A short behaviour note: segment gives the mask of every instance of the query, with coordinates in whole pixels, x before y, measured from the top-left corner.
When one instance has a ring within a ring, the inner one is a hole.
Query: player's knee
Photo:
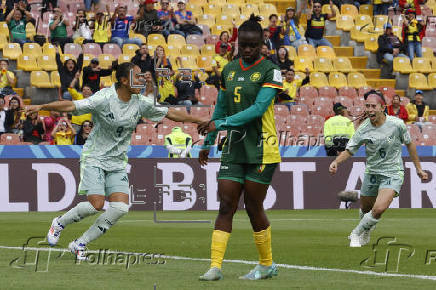
[[[381,206],[374,206],[372,210],[372,214],[375,219],[379,219],[386,209],[387,208],[385,208]]]
[[[219,212],[220,215],[232,215],[236,212],[237,208],[237,203],[235,203],[235,202],[223,199],[220,203]]]
[[[105,201],[103,200],[91,200],[90,202],[93,207],[98,211],[101,211],[103,209]]]
[[[260,214],[264,211],[263,204],[258,204],[255,202],[246,200],[245,203],[245,207],[247,214],[250,218],[252,218],[259,214]]]

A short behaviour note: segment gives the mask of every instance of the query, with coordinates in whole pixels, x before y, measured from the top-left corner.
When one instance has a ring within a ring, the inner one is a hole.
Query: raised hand
[[[198,133],[201,135],[205,135],[208,133],[212,132],[216,130],[215,123],[215,122],[211,120],[212,121],[206,121],[199,124],[197,130],[198,128]]]
[[[199,155],[199,159],[198,159],[201,166],[203,166],[207,165],[209,153],[209,150],[207,149],[202,149],[201,151],[200,149]]]
[[[419,176],[421,180],[428,180],[428,176],[427,172],[426,172],[421,169],[422,170],[418,170],[417,173],[418,177]]]

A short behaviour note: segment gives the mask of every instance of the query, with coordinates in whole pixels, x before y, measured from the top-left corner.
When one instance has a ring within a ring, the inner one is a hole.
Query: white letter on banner
[[[218,200],[218,192],[217,171],[218,173],[220,167],[220,163],[214,162],[215,163],[209,162],[205,168],[206,172],[206,179],[207,201],[207,210],[218,210],[220,202]]]
[[[186,210],[191,208],[195,203],[197,198],[196,191],[192,187],[193,176],[194,177],[192,168],[188,164],[182,163],[157,163],[157,168],[162,170],[162,184],[170,186],[167,188],[163,188],[164,193],[162,198],[163,202],[163,210]],[[183,201],[177,202],[174,201],[174,195],[173,191],[185,191],[185,198]],[[181,182],[175,183],[173,181],[173,175],[176,171],[184,174],[184,178]],[[182,185],[188,185],[186,186],[180,186]]]
[[[61,164],[55,163],[35,163],[31,165],[33,170],[37,171],[37,211],[59,211],[64,209],[70,206],[74,199],[76,194],[76,181],[70,169]],[[65,185],[65,191],[61,200],[56,202],[49,202],[49,173],[55,174],[59,174],[64,181]]]
[[[425,190],[432,204],[433,208],[436,207],[436,164],[433,162],[421,162],[422,169],[431,172],[432,179],[425,183],[424,184],[416,173],[416,170],[413,162],[405,162],[405,166],[410,169],[410,181],[411,203],[411,208],[422,208],[422,192]]]
[[[29,212],[29,204],[26,202],[10,202],[9,197],[10,199],[9,192],[9,164],[0,164],[0,212]]]
[[[293,199],[294,209],[304,209],[304,182],[303,173],[307,171],[311,172],[316,171],[316,162],[282,162],[280,165],[280,170],[284,172],[293,172]]]

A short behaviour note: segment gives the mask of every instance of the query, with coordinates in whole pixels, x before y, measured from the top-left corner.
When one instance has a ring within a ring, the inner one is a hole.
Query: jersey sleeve
[[[363,139],[359,129],[358,129],[348,142],[346,147],[346,151],[347,150],[353,155],[356,153],[363,144],[364,139]]]
[[[281,90],[283,89],[283,81],[280,69],[276,66],[272,66],[271,68],[267,70],[265,77],[264,82],[261,87],[266,87],[273,88]]]
[[[404,122],[400,121],[402,122],[399,125],[399,136],[402,143],[407,145],[411,143],[411,137],[409,131],[408,131],[406,126]]]
[[[94,113],[99,110],[100,107],[104,105],[106,97],[105,96],[105,90],[101,90],[88,98],[74,101],[73,102],[75,105],[76,109],[73,113],[76,115],[88,114],[89,113]]]
[[[157,107],[154,102],[154,99],[146,96],[140,95],[140,112],[141,116],[149,120],[154,122],[158,122],[160,121],[167,115],[168,111],[168,107],[162,106]]]

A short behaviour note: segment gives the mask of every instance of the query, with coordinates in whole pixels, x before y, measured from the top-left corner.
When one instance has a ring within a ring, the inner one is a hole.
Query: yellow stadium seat
[[[0,22],[0,34],[4,35],[8,37],[9,37],[9,30],[8,26],[6,22]]]
[[[160,34],[149,34],[147,38],[147,44],[156,45],[166,45],[166,42],[164,36]]]
[[[328,46],[320,46],[316,48],[317,52],[317,56],[319,57],[323,57],[328,58],[331,60],[335,59],[336,57],[336,55],[334,49]]]
[[[39,88],[53,88],[53,86],[50,80],[48,73],[44,71],[32,71],[30,76],[30,80],[31,86]]]
[[[227,22],[218,23],[218,19],[219,19],[221,15],[226,15],[228,16],[228,18],[232,19],[236,17],[241,13],[240,10],[239,6],[234,4],[228,3],[226,4],[224,4],[221,8],[221,13],[223,14],[219,15],[217,15],[216,20],[217,24],[227,24]],[[222,20],[225,21],[227,20]]]
[[[329,85],[338,89],[342,87],[346,87],[347,85],[347,79],[345,75],[341,72],[331,72],[329,75]]]
[[[430,88],[436,89],[436,73],[431,73],[430,75],[429,73],[428,79],[428,83]]]
[[[178,61],[176,61],[178,68],[188,68],[194,70],[198,70],[198,67],[196,63],[196,58],[193,56],[181,56],[180,59],[182,63],[181,63]]]
[[[3,48],[7,43],[8,45],[8,40],[6,35],[4,35],[0,34],[0,49],[4,49]]]
[[[212,56],[209,56],[203,55],[201,56],[197,56],[197,63],[198,67],[204,69],[208,72],[212,71],[212,64],[213,60]]]
[[[429,88],[426,76],[424,74],[420,73],[411,73],[409,76],[409,88],[411,88],[425,90],[429,89]]]
[[[202,5],[206,2],[203,0],[191,0],[188,2],[199,5]],[[158,9],[160,8],[155,8]]]
[[[372,53],[376,53],[378,49],[378,37],[375,35],[369,35],[364,41],[364,45],[365,49],[371,51]]]
[[[182,47],[180,51],[181,53],[181,55],[197,56],[199,55],[199,51],[198,46],[197,46],[193,44],[186,44],[186,45]]]
[[[113,60],[114,60],[112,55],[110,54],[101,54],[98,56],[99,62],[99,64],[102,69],[107,69],[112,66],[112,64]]]
[[[166,52],[167,55],[176,56],[180,56],[180,48],[173,45],[168,45]]]
[[[46,71],[53,71],[58,70],[57,64],[54,56],[50,55],[39,55],[37,59],[38,66],[43,70]]]
[[[373,8],[372,4],[367,4],[363,5],[360,5],[359,9],[359,13],[362,14],[368,15],[372,17],[373,15]]]
[[[308,57],[301,57],[299,56],[294,60],[295,70],[298,71],[304,72],[308,67],[309,71],[314,71],[312,58]]]
[[[354,21],[352,16],[343,14],[345,15],[338,15],[336,18],[336,28],[344,31],[351,31],[354,25]]]
[[[214,15],[219,15],[221,12],[221,5],[220,5],[217,3],[209,3],[203,6],[203,11],[205,14]]]
[[[329,86],[329,83],[327,78],[325,74],[321,72],[312,72],[310,75],[310,85],[317,88],[328,86]]]
[[[383,27],[388,21],[388,16],[386,15],[375,15],[374,18],[374,25],[375,27],[379,27],[383,28]]]
[[[25,43],[23,46],[23,54],[29,55],[33,55],[33,56],[37,57],[41,55],[42,55],[42,50],[39,44],[37,43]]]
[[[402,42],[402,27],[394,26],[393,25],[392,30],[394,35],[397,36]]]
[[[18,59],[18,58],[22,53],[20,45],[17,43],[10,43],[6,45],[5,45],[3,49],[3,57],[6,58],[14,60]]]
[[[244,14],[241,14],[235,17],[235,22],[238,27],[241,25],[242,25],[242,23],[249,19],[249,16]]]
[[[333,66],[331,60],[331,59],[323,57],[316,57],[314,61],[314,69],[315,71],[324,72],[329,72],[333,71]]]
[[[44,43],[43,47],[42,48],[42,54],[45,55],[52,55],[54,57],[56,54],[56,49],[54,45],[50,43]]]
[[[211,34],[218,35],[219,35],[224,31],[230,32],[232,28],[232,26],[230,25],[216,25],[211,28]]]
[[[331,14],[331,12],[332,12],[329,4],[324,4],[322,7],[322,13],[325,14]],[[335,5],[333,5],[333,8],[336,12],[336,17],[335,17],[330,20],[336,20],[337,16],[341,15],[340,14],[340,12],[337,6]]]
[[[297,58],[297,53],[295,47],[291,46],[285,46],[286,50],[287,48],[289,59],[294,60],[295,60],[296,56]]]
[[[432,71],[435,72],[436,72],[436,58],[432,59]]]
[[[346,57],[337,57],[337,58],[333,60],[333,66],[335,71],[347,73],[354,71],[350,60]]]
[[[77,61],[76,57],[74,55],[70,54],[63,54],[60,56],[62,63],[63,63],[68,60],[71,59],[75,60],[76,61]]]
[[[213,27],[211,26],[215,25],[215,16],[207,14],[200,14],[197,18],[198,21],[196,22],[199,24],[206,25],[210,27]]]
[[[415,57],[413,60],[413,70],[414,72],[427,73],[431,73],[432,71],[430,60],[425,58],[419,57]]]
[[[241,6],[241,14],[247,15],[251,15],[253,12],[256,15],[260,14],[259,13],[259,9],[257,5],[249,3],[248,3],[244,5],[246,6]]]
[[[136,33],[132,33],[130,37],[131,38],[140,38],[143,44],[147,43],[147,39],[144,35]]]
[[[193,14],[194,15],[201,15],[203,12],[201,6],[199,4],[191,3],[191,2],[186,4],[187,10],[190,10]]]
[[[366,87],[368,86],[364,75],[358,72],[352,72],[348,74],[347,82],[348,80],[348,86],[356,88]]]
[[[36,58],[34,55],[28,55],[23,53],[23,54],[20,55],[17,60],[17,68],[18,70],[29,71],[35,71],[40,70],[40,69],[37,63]]]
[[[423,57],[431,60],[435,58],[434,57],[433,49],[428,47],[422,47],[422,55]]]
[[[259,9],[261,11],[264,13],[269,14],[277,14],[277,10],[275,5],[271,3],[263,3],[265,4],[260,4]]]
[[[156,45],[151,44],[147,44],[147,47],[150,55],[153,56],[156,48]]]
[[[227,3],[231,4],[235,4],[240,5],[244,4],[244,0],[227,0]]]
[[[130,62],[132,57],[130,55],[120,54],[118,58],[118,62],[119,64],[127,62]]]
[[[298,56],[301,57],[309,58],[313,60],[316,56],[316,51],[314,47],[312,45],[308,44],[303,44],[298,47]]]
[[[393,70],[397,72],[399,72],[403,74],[408,74],[414,71],[410,63],[410,59],[407,57],[395,57],[393,63]]]
[[[176,34],[172,34],[168,36],[168,46],[171,45],[180,49],[185,45],[186,45],[186,41],[184,37],[180,35]]]
[[[139,48],[138,45],[134,44],[124,44],[123,47],[122,52],[123,50],[123,54],[131,55],[132,57],[136,54],[136,50],[140,49]]]
[[[84,67],[88,66],[93,58],[95,58],[95,56],[91,54],[84,54],[83,59],[83,67]]]
[[[58,71],[52,71],[50,74],[51,83],[53,86],[53,87],[57,88],[61,87],[60,76]]]
[[[112,76],[104,76],[106,77],[101,77],[100,82],[103,87],[108,87],[112,86],[113,82],[112,81]]]
[[[347,4],[342,4],[341,7],[341,15],[349,15],[353,17],[354,20],[359,13],[356,6],[355,5]]]
[[[34,25],[30,22],[29,21],[26,25],[26,37],[32,40],[33,40],[33,39],[36,34],[36,30]]]
[[[373,26],[362,26],[354,25],[350,32],[351,39],[352,39],[358,42],[364,42],[366,38],[370,37],[372,35],[368,32],[373,30]]]
[[[371,16],[364,14],[359,14],[355,19],[355,25],[361,27],[365,25],[372,26],[372,20]]]
[[[208,55],[213,56],[216,54],[215,51],[215,45],[211,44],[205,44],[201,49],[201,55],[206,55],[204,56]]]
[[[228,26],[232,26],[233,16],[226,14],[219,14],[221,15],[217,15],[215,19],[216,25]]]

